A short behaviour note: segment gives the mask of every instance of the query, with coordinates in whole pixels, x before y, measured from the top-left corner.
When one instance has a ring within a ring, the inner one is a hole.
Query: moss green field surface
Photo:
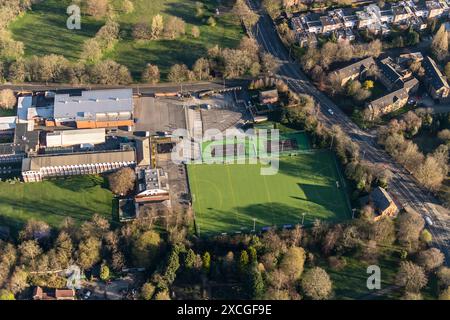
[[[120,24],[120,39],[114,48],[105,54],[103,58],[110,58],[128,67],[135,80],[139,80],[143,68],[149,63],[158,65],[164,80],[172,64],[183,63],[191,67],[198,58],[206,55],[208,49],[216,45],[223,47],[236,47],[244,33],[238,21],[229,12],[230,8],[224,8],[218,0],[205,0],[201,1],[205,6],[204,14],[201,18],[196,16],[196,0],[132,0],[135,9],[132,13],[126,14],[120,11],[122,0],[111,0],[117,20]],[[33,10],[26,13],[11,24],[10,28],[14,39],[24,43],[26,56],[36,55],[59,54],[76,61],[81,53],[84,41],[95,36],[98,30],[106,21],[96,20],[82,13],[81,30],[67,30],[66,25],[67,16],[66,9],[73,1],[67,0],[45,0],[33,6]],[[169,16],[175,16],[183,19],[186,23],[186,34],[175,40],[161,40],[135,41],[132,37],[133,24],[144,22],[151,24],[152,17],[160,13],[166,22]],[[200,37],[196,39],[189,35],[193,26],[200,27]],[[213,15],[217,23],[215,26],[208,26],[206,20]],[[216,17],[215,12],[216,7],[221,10],[221,14]]]
[[[206,235],[226,232],[249,231],[253,229],[253,219],[256,218],[256,230],[269,226],[301,223],[302,213],[306,211],[305,224],[310,224],[315,218],[331,221],[342,221],[351,217],[345,190],[332,153],[325,151],[321,151],[313,153],[301,154],[294,156],[281,158],[279,172],[275,175],[264,176],[260,174],[261,164],[194,164],[188,166],[189,183],[192,195],[197,229],[200,228],[201,235]],[[340,187],[337,186],[336,181],[339,181]]]
[[[0,182],[0,225],[7,225],[13,230],[19,229],[30,219],[43,220],[53,227],[59,227],[61,222],[67,217],[71,217],[77,223],[90,219],[95,212],[110,220],[112,216],[112,206],[113,196],[111,192],[105,187],[106,183],[103,177],[96,176],[80,176],[35,183],[18,183]]]

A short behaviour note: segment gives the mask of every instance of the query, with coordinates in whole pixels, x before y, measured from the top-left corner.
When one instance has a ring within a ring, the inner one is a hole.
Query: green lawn
[[[142,71],[146,64],[150,63],[159,65],[163,79],[167,74],[170,66],[176,63],[185,63],[191,68],[196,59],[207,54],[207,49],[217,44],[223,47],[236,47],[243,34],[243,30],[233,17],[220,4],[221,0],[207,0],[201,1],[206,7],[203,17],[196,17],[196,0],[132,0],[135,10],[127,15],[116,9],[117,18],[121,26],[120,39],[115,48],[106,54],[104,58],[111,58],[118,62],[127,66],[132,73],[134,79],[139,80]],[[63,55],[73,60],[78,59],[82,49],[83,42],[94,35],[105,21],[97,21],[87,16],[82,16],[82,29],[77,31],[70,30],[66,28],[67,15],[65,11],[71,0],[46,0],[34,6],[32,11],[17,19],[10,27],[13,34],[14,39],[24,42],[26,55],[42,55],[54,53]],[[176,16],[185,20],[187,35],[175,40],[134,41],[131,36],[133,25],[139,22],[151,22],[152,17],[158,13],[162,15],[166,21],[169,16]],[[209,16],[214,14],[217,7],[223,9],[220,16],[216,17],[217,25],[213,27],[207,26],[206,21]],[[190,31],[193,25],[199,26],[201,35],[196,40],[190,36]],[[112,0],[115,9],[120,8],[121,0]]]
[[[0,182],[0,225],[8,225],[14,230],[21,228],[26,221],[32,218],[39,220],[45,221],[53,227],[58,227],[65,217],[71,217],[77,222],[81,222],[85,220],[89,220],[94,213],[100,214],[110,220],[112,216],[112,206],[113,196],[111,192],[105,188],[105,181],[102,177],[96,176],[79,176],[61,179],[28,184],[16,182],[12,184],[8,182]]]
[[[82,51],[84,41],[94,36],[98,30],[104,23],[103,21],[97,21],[87,16],[82,15],[82,21],[81,30],[71,30],[67,29],[66,24],[67,19],[66,8],[74,2],[70,0],[46,0],[33,5],[33,10],[28,12],[17,19],[9,26],[15,40],[23,42],[25,46],[25,56],[37,55],[39,56],[51,54],[55,54],[62,55],[71,60],[77,60]]]
[[[280,161],[279,171],[276,175],[264,176],[260,174],[261,164],[230,164],[226,165],[218,164],[200,164],[188,166],[189,183],[192,194],[197,227],[200,227],[201,235],[226,232],[249,231],[253,229],[253,218],[256,218],[256,229],[268,226],[301,223],[302,212],[306,212],[305,223],[309,224],[316,218],[332,221],[339,221],[348,219],[351,215],[340,175],[337,170],[335,159],[333,154],[327,151],[320,151],[289,157],[283,157]],[[336,181],[340,181],[340,189],[336,186]]]
[[[320,262],[319,265],[327,270],[333,283],[334,293],[335,298],[341,300],[362,300],[398,299],[401,295],[401,291],[395,285],[395,277],[400,261],[397,248],[381,248],[380,250],[382,253],[375,264],[380,267],[381,275],[381,293],[377,293],[377,290],[369,290],[367,287],[367,278],[371,275],[367,273],[367,267],[373,264],[364,261],[356,257],[345,257],[347,264],[342,270],[334,270],[328,267],[327,262]]]

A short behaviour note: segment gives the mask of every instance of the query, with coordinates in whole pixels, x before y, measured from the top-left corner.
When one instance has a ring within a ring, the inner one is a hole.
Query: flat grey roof
[[[73,94],[55,94],[54,111],[54,118],[75,118],[84,119],[95,118],[95,115],[99,113],[124,112],[133,112],[133,96],[132,89],[112,89],[110,90],[101,90],[83,91],[81,95]]]

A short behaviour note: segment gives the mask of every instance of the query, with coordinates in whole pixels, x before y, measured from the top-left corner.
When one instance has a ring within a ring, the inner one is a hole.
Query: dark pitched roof
[[[416,78],[414,78],[410,80],[406,82],[405,82],[403,87],[399,89],[387,94],[384,96],[374,100],[368,104],[374,108],[382,108],[394,103],[398,100],[403,99],[408,97],[410,89],[416,85],[417,85],[418,81]]]
[[[391,197],[388,192],[384,189],[380,187],[376,187],[372,192],[371,191],[370,198],[378,210],[383,211],[387,209],[391,204],[393,201]]]
[[[379,66],[380,69],[383,74],[387,79],[394,84],[398,82],[402,82],[402,78],[401,74],[397,72],[391,63],[393,61],[389,58],[387,58],[380,61]]]
[[[368,58],[363,59],[347,66],[338,70],[334,71],[337,72],[341,77],[345,78],[354,74],[360,73],[361,72],[365,69],[369,68],[373,65],[375,65],[375,61],[372,57],[368,57]]]
[[[428,56],[423,60],[422,65],[423,69],[424,67],[426,80],[435,90],[439,90],[443,87],[449,87],[449,86],[445,78],[439,69],[437,65],[434,60]]]

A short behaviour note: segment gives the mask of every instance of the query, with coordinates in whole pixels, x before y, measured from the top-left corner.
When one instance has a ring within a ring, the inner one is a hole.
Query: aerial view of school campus
[[[11,300],[125,300],[144,300],[156,307],[156,300],[186,301],[247,300],[249,308],[229,310],[238,315],[270,315],[268,307],[278,299],[301,304],[303,300],[443,300],[450,300],[450,50],[450,0],[0,0],[0,300]],[[218,310],[183,303],[176,315],[208,317]],[[256,299],[264,310],[251,303]]]

